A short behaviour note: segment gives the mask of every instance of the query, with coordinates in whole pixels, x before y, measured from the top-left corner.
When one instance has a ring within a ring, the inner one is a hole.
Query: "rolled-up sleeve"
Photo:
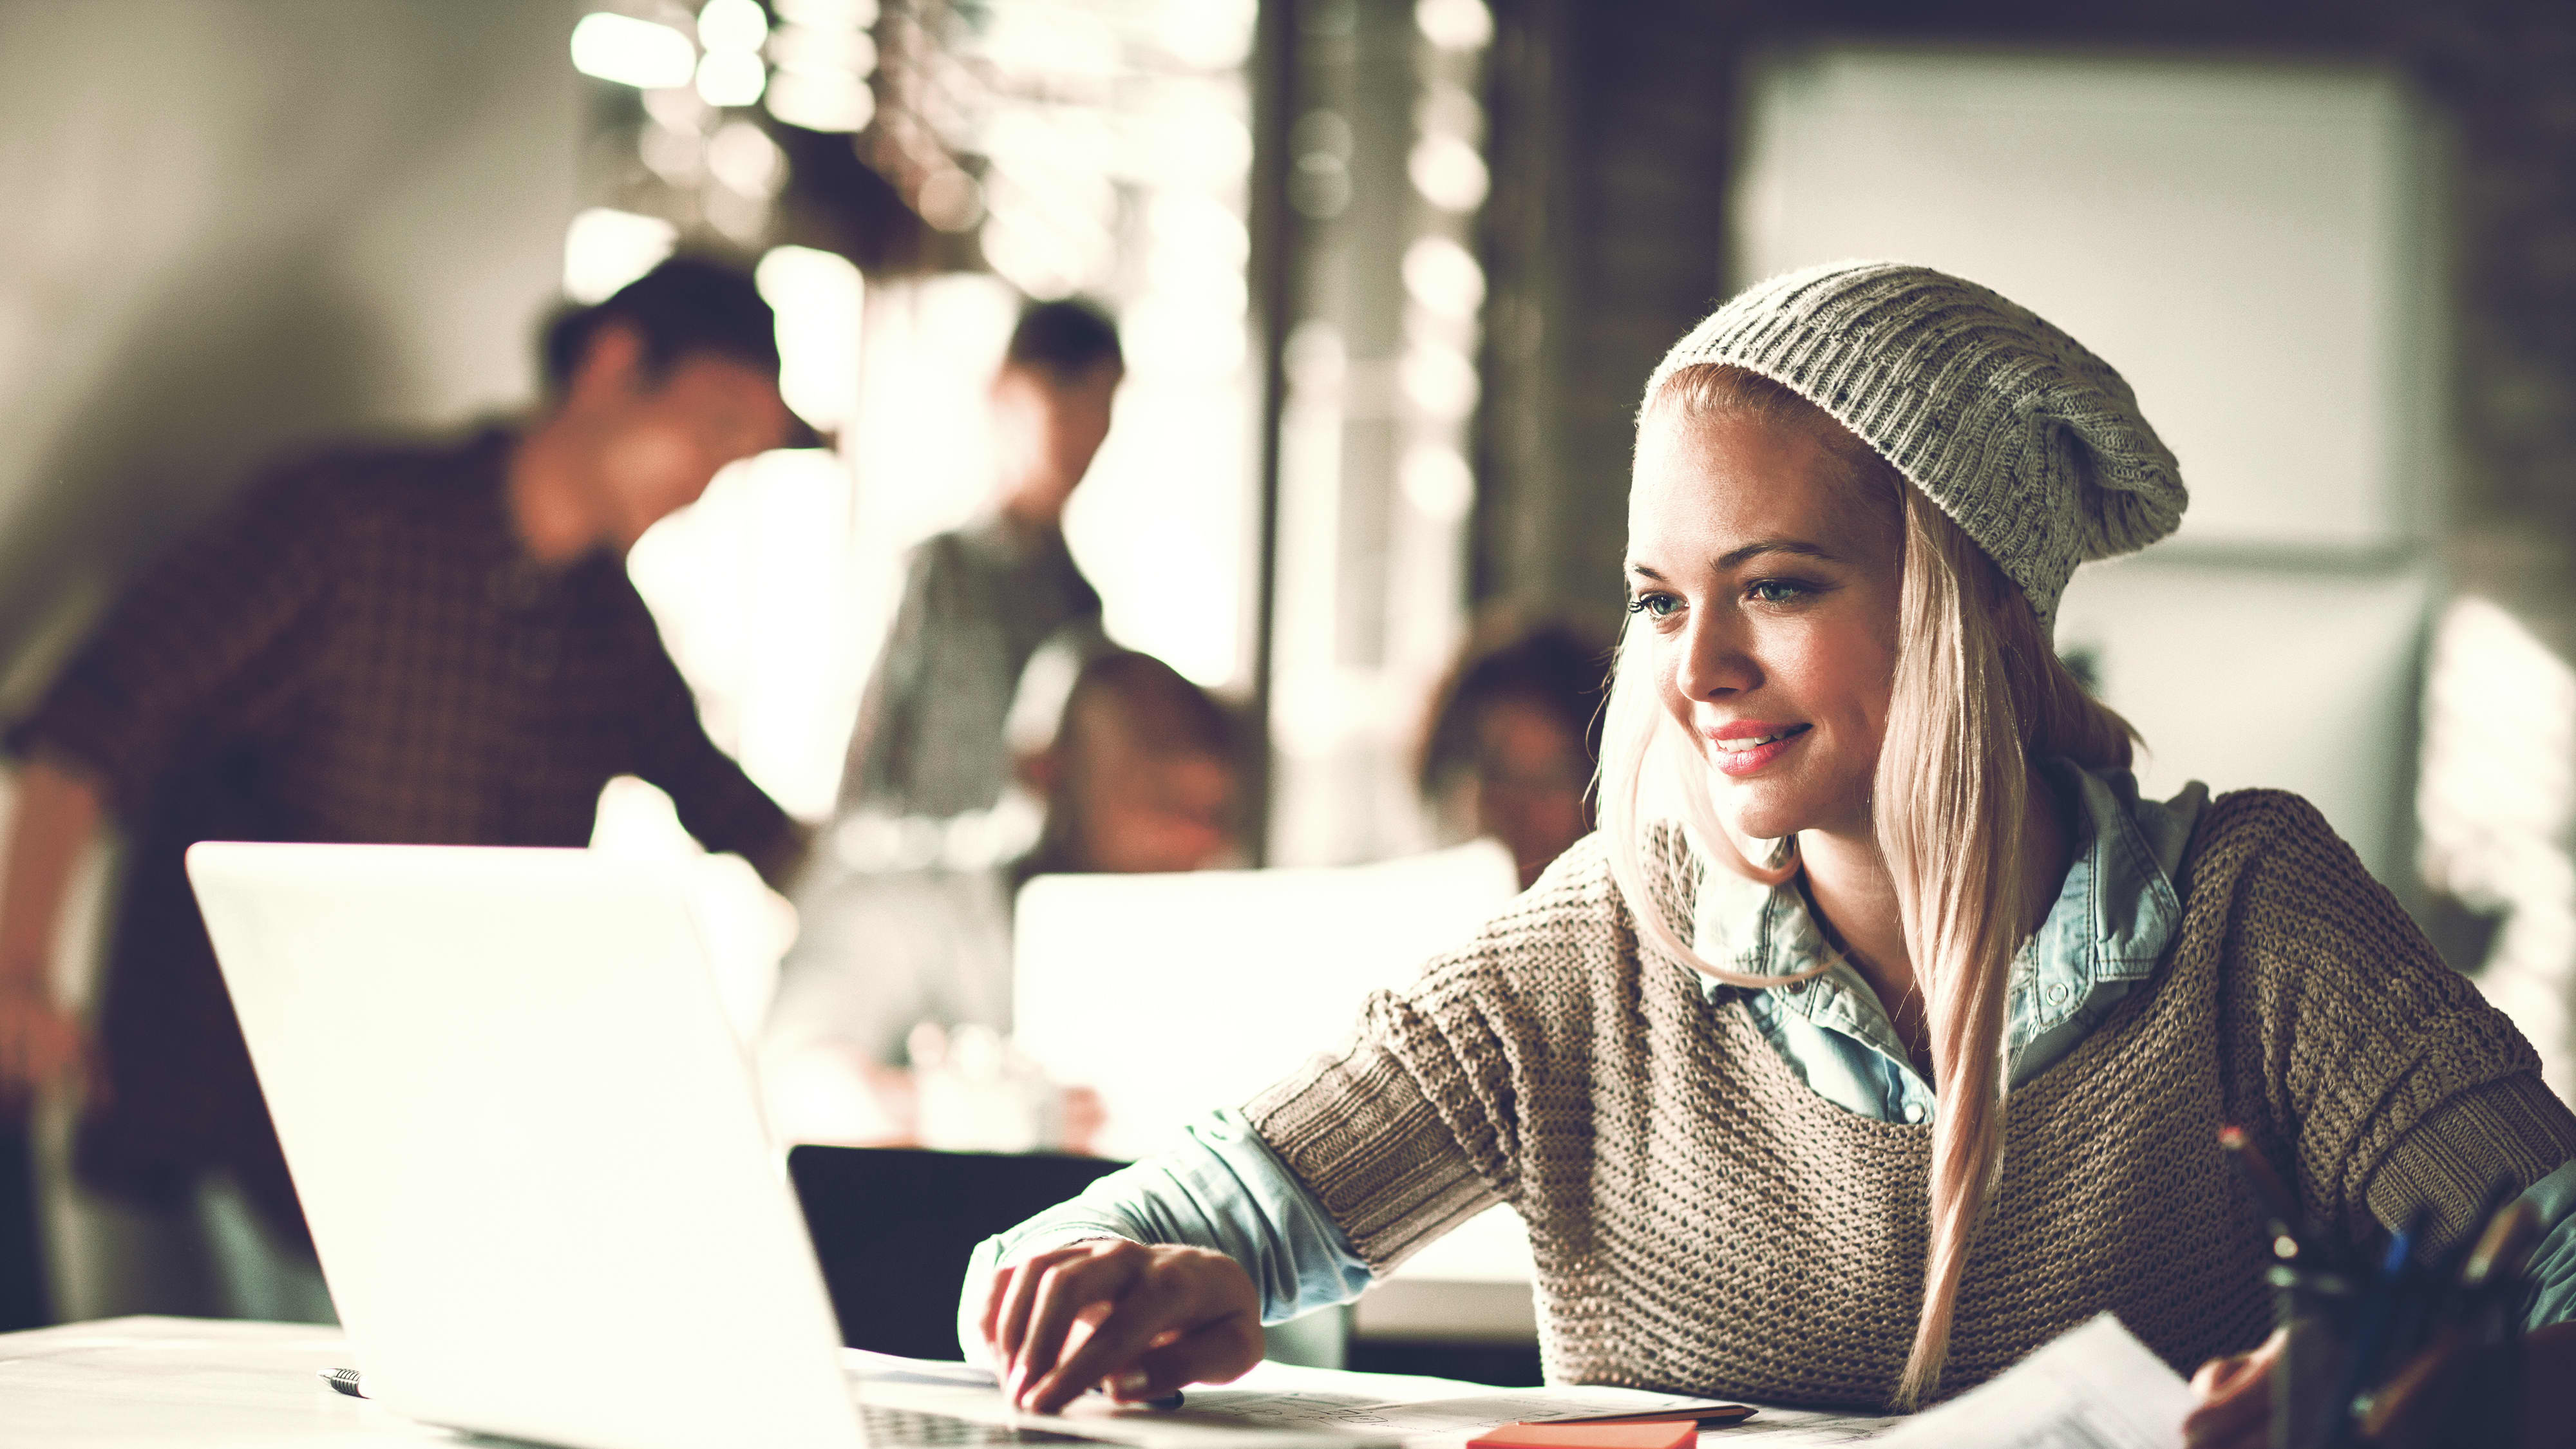
[[[1317,1309],[1354,1300],[1373,1282],[1373,1274],[1319,1203],[1237,1111],[1226,1108],[1189,1127],[1175,1148],[1100,1178],[1080,1195],[980,1244],[971,1261],[959,1307],[959,1339],[973,1354],[981,1348],[980,1322],[991,1274],[1003,1267],[1055,1247],[1096,1238],[1194,1246],[1223,1252],[1243,1266],[1261,1294],[1263,1322],[1276,1324]]]

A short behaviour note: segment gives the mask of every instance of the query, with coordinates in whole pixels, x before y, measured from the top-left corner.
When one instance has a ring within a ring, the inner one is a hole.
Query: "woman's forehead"
[[[1728,413],[1693,415],[1674,409],[1651,414],[1641,426],[1629,504],[1631,561],[1648,562],[1644,554],[1659,551],[1719,555],[1761,538],[1801,538],[1839,556],[1860,560],[1892,554],[1895,542],[1892,510],[1873,496],[1872,482],[1807,426]]]

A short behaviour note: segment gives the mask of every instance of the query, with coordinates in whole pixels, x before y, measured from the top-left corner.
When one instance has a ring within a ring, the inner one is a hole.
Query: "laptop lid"
[[[187,864],[342,1321],[361,1359],[370,1395],[407,1416],[457,1428],[594,1449],[700,1449],[721,1445],[857,1446],[861,1431],[838,1364],[835,1325],[792,1194],[762,1126],[744,1053],[726,1026],[679,880],[649,863],[557,850],[205,843],[190,849]]]

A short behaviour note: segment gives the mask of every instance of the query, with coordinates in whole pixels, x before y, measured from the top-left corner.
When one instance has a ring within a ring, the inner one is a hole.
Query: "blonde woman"
[[[1608,706],[1599,829],[1469,944],[1367,1004],[1354,1041],[1156,1158],[984,1246],[961,1306],[961,1338],[986,1344],[1019,1402],[1046,1411],[1098,1382],[1129,1399],[1240,1373],[1259,1356],[1259,1324],[1352,1296],[1429,1239],[1496,1200],[1525,1218],[1537,1254],[1544,1362],[1552,1379],[1694,1390],[1784,1404],[1913,1406],[1972,1387],[2055,1335],[2107,1309],[2178,1369],[2205,1368],[2195,1442],[2261,1442],[2264,1389],[2254,1351],[2271,1326],[2258,1208],[2219,1154],[2217,1127],[2237,1121],[2288,1171],[2313,1218],[2357,1239],[2424,1206],[2455,1236],[2499,1174],[2536,1191],[2555,1224],[2576,1181],[2576,1118],[2541,1086],[2528,1044],[2434,953],[2311,806],[2278,792],[2138,798],[2126,724],[2080,689],[2049,647],[2057,600],[2077,562],[2133,551],[2172,531],[2187,500],[2174,463],[2115,371],[2044,321],[1987,290],[1919,267],[1855,263],[1776,278],[1732,300],[1674,347],[1646,389],[1630,496],[1629,617]],[[2541,1323],[2576,1313],[2576,1226],[2544,1243]],[[2576,1342],[2547,1329],[2532,1351],[2576,1363]]]

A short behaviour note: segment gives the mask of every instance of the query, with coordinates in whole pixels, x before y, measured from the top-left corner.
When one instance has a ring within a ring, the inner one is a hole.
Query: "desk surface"
[[[278,1447],[497,1444],[413,1423],[376,1405],[332,1391],[318,1376],[322,1370],[351,1364],[345,1340],[336,1329],[312,1326],[150,1317],[132,1317],[0,1335],[0,1449],[157,1449],[161,1446]],[[1749,1424],[1703,1434],[1702,1447],[1745,1441],[1758,1449],[1816,1449],[1864,1440],[1895,1421],[1768,1409]]]
[[[133,1317],[0,1335],[0,1447],[45,1446],[49,1449],[142,1449],[146,1446],[362,1446],[467,1442],[464,1436],[415,1424],[378,1406],[334,1392],[317,1377],[320,1370],[349,1364],[346,1342],[335,1328],[168,1318]]]

